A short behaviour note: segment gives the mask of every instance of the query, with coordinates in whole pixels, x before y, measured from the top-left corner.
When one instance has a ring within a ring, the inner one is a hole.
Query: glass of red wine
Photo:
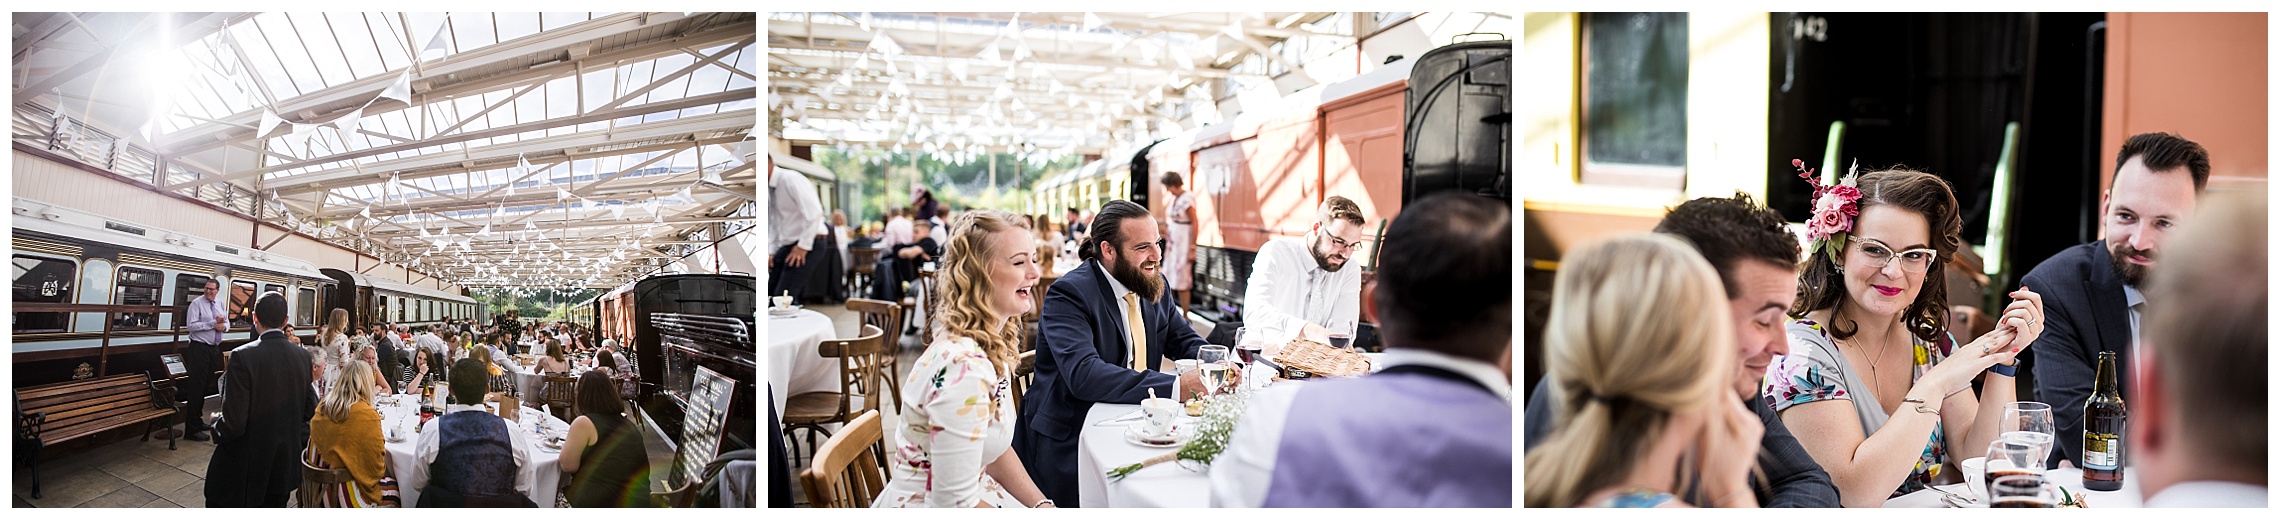
[[[1339,349],[1349,349],[1354,331],[1355,323],[1350,320],[1332,320],[1327,328],[1331,347]]]
[[[2042,475],[2031,475],[2021,474],[2000,477],[1990,483],[1990,508],[2053,508],[2057,506],[2055,494]]]

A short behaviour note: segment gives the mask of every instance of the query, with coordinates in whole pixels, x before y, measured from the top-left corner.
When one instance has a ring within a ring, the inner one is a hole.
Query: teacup
[[[1181,414],[1182,408],[1176,400],[1168,398],[1158,398],[1145,399],[1142,404],[1147,421],[1144,433],[1151,437],[1161,437],[1169,434],[1177,417]]]
[[[777,307],[790,307],[794,302],[794,297],[787,295],[777,296],[772,297],[772,303]]]
[[[1986,487],[1985,468],[1987,459],[1983,457],[1974,457],[1960,462],[1959,467],[1962,472],[1967,484],[1967,488],[1981,500],[1985,500],[1989,495]]]

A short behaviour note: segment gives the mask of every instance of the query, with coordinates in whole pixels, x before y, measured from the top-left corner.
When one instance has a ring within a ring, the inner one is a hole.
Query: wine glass
[[[1990,482],[1989,487],[1990,498],[1989,508],[2054,508],[2057,504],[2055,496],[2043,476],[2020,474],[2004,476]]]
[[[1216,395],[1225,386],[1231,378],[1232,367],[1229,358],[1229,347],[1218,345],[1205,345],[1200,348],[1198,356],[1200,376],[1206,388],[1207,394]]]
[[[1998,424],[2002,427],[2000,433],[2009,434],[2016,433],[2021,437],[2034,442],[2046,456],[2050,453],[2054,443],[2056,430],[2051,406],[2042,402],[2023,401],[2007,403]]]
[[[1339,349],[1350,349],[1355,328],[1354,320],[1344,320],[1332,319],[1328,325],[1328,338],[1332,347]]]
[[[1990,485],[1999,479],[2012,476],[2025,475],[2040,477],[2044,471],[2043,461],[2045,452],[2030,440],[2017,435],[2006,434],[1991,442],[1987,449],[1984,465],[1984,481]],[[1990,499],[1995,495],[1986,494]]]

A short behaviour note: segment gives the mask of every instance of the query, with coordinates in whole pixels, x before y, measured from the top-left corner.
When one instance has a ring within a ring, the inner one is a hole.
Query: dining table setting
[[[554,508],[563,476],[560,466],[561,452],[569,430],[569,424],[553,416],[547,407],[528,407],[510,398],[504,401],[487,401],[484,406],[494,414],[500,414],[501,407],[517,407],[513,434],[525,437],[531,447],[527,462],[521,470],[531,483],[531,500],[540,507]],[[421,463],[417,453],[421,432],[439,416],[421,394],[393,394],[374,397],[374,404],[382,416],[382,427],[391,471],[400,480],[408,480]],[[416,507],[420,491],[407,482],[399,491],[403,508]]]

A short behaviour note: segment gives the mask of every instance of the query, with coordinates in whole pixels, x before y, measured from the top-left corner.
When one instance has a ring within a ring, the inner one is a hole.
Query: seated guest
[[[355,360],[360,360],[370,366],[377,366],[378,351],[358,337],[358,341],[352,342],[352,355]],[[371,379],[371,395],[389,395],[395,391],[380,373],[375,369]],[[344,375],[340,379],[344,381],[351,380]]]
[[[2127,453],[2135,454],[2130,472],[2145,492],[2147,507],[2268,508],[2268,333],[2268,228],[2266,204],[2260,191],[2250,196],[2212,197],[2193,225],[2184,229],[2170,249],[2179,253],[2153,275],[2149,298],[2170,304],[2152,307],[2147,317],[2139,375],[2142,385],[2136,399],[2125,398],[2130,414]]]
[[[311,358],[311,387],[315,395],[325,395],[331,387],[334,380],[326,376],[335,370],[333,365],[326,362],[323,348],[315,345],[304,345],[303,348]]]
[[[1735,336],[1738,362],[1732,388],[1765,427],[1758,463],[1766,478],[1751,480],[1753,494],[1765,507],[1838,507],[1838,495],[1829,478],[1763,400],[1756,398],[1772,357],[1789,353],[1783,315],[1795,295],[1797,283],[1794,267],[1798,262],[1799,248],[1784,219],[1776,212],[1756,205],[1748,195],[1738,193],[1732,198],[1701,197],[1675,207],[1654,230],[1676,236],[1693,246],[1719,274]],[[1551,388],[1552,380],[1542,379],[1528,395],[1525,446],[1531,450],[1557,428],[1556,412],[1566,406]],[[1680,493],[1690,503],[1709,503],[1716,498],[1693,493]]]
[[[1365,238],[1364,218],[1358,205],[1345,197],[1331,195],[1321,206],[1312,229],[1302,237],[1276,237],[1261,247],[1248,279],[1242,311],[1243,326],[1275,348],[1298,337],[1328,343],[1326,325],[1355,323],[1360,313],[1361,269],[1344,269]]]
[[[1526,507],[1757,507],[1756,497],[1747,481],[1757,454],[1762,423],[1733,397],[1732,323],[1715,270],[1683,242],[1666,234],[1634,234],[1587,245],[1568,255],[1556,277],[1552,309],[1543,338],[1551,391],[1559,395],[1558,429],[1526,456]],[[1681,476],[1694,476],[1705,502],[1689,503],[1678,498]],[[1389,265],[1386,274],[1401,272]]]
[[[2001,433],[1993,417],[2017,397],[2011,362],[2043,329],[2040,296],[2025,289],[2014,291],[1996,329],[1960,347],[1947,331],[1948,305],[1942,264],[1962,245],[1960,212],[1946,181],[1927,173],[1890,169],[1859,175],[1852,185],[1832,185],[1816,208],[1808,234],[1811,253],[1787,325],[1791,353],[1774,359],[1763,396],[1810,455],[1833,479],[1845,507],[1880,507],[1887,499],[1932,486],[1939,467],[1951,465],[1990,444]]]
[[[535,507],[528,497],[532,489],[531,474],[522,470],[529,462],[529,437],[519,433],[515,424],[486,410],[482,403],[489,378],[486,365],[481,360],[463,359],[452,365],[450,386],[453,402],[422,431],[415,453],[419,460],[406,484],[421,491],[416,507]]]
[[[417,350],[414,356],[413,379],[404,386],[412,392],[420,392],[423,387],[438,382],[449,382],[446,378],[446,368],[449,364],[440,353],[434,352],[422,347]]]
[[[535,361],[535,371],[543,373],[565,373],[570,371],[570,364],[564,360],[563,344],[549,341],[546,345],[544,356]]]
[[[309,449],[325,467],[350,470],[354,493],[349,497],[357,507],[396,506],[395,485],[383,436],[381,417],[372,403],[373,389],[378,383],[375,371],[366,360],[354,359],[345,364],[340,373],[340,379],[318,404],[318,413],[308,421],[311,434]],[[301,492],[317,492],[306,488]]]
[[[872,504],[878,507],[1031,507],[1052,506],[1025,471],[1020,456],[1010,449],[1015,427],[1015,407],[1005,390],[1019,347],[1019,318],[1032,307],[1031,289],[1039,278],[1032,236],[1011,212],[966,211],[954,226],[942,271],[941,314],[924,353],[917,359],[903,386],[907,395],[900,413],[906,426],[896,429],[888,463],[889,483]]]
[[[603,372],[589,371],[579,375],[574,404],[577,416],[571,424],[560,459],[562,472],[573,474],[565,494],[571,506],[583,508],[619,507],[652,507],[649,480],[651,469],[641,432],[627,416],[623,401],[618,399],[615,385]]]
[[[2051,465],[2064,460],[2081,467],[2083,434],[2082,412],[2095,383],[2098,352],[2116,352],[2119,374],[2141,373],[2135,367],[2143,322],[2141,315],[2149,300],[2157,307],[2167,303],[2145,296],[2143,280],[2163,256],[2163,237],[2191,218],[2211,171],[2207,151],[2197,143],[2169,133],[2145,133],[2126,140],[2117,155],[2117,169],[2100,203],[2101,240],[2071,247],[2035,266],[2021,282],[2047,295],[2048,333],[2037,339],[2032,349],[2035,397],[2052,406],[2057,438]],[[2119,389],[2125,402],[2135,402],[2137,381],[2124,376]]]
[[[1082,219],[1078,208],[1071,207],[1066,210],[1064,222],[1066,222],[1065,238],[1071,240],[1080,240],[1088,231],[1087,219]]]
[[[1214,507],[1512,507],[1511,377],[1507,368],[1511,353],[1512,221],[1506,204],[1469,194],[1443,194],[1410,203],[1389,229],[1410,246],[1386,253],[1373,304],[1384,324],[1388,346],[1382,371],[1365,377],[1280,384],[1255,393],[1210,474]],[[1484,290],[1449,291],[1450,286]],[[1389,420],[1431,417],[1429,421]]]
[[[469,358],[481,362],[487,381],[487,392],[505,392],[512,391],[513,383],[512,377],[508,375],[508,370],[502,368],[493,358],[493,351],[487,348],[471,348]],[[453,387],[457,386],[458,381],[453,379]],[[455,369],[460,365],[454,364]]]
[[[1157,226],[1145,207],[1119,199],[1103,206],[1081,251],[1086,263],[1059,278],[1048,290],[1040,320],[1032,387],[1025,393],[1014,437],[1014,450],[1022,454],[1028,473],[1047,496],[1058,503],[1077,504],[1077,436],[1093,403],[1137,404],[1150,395],[1183,400],[1206,393],[1198,370],[1177,376],[1157,370],[1173,359],[1193,359],[1204,344],[1170,297],[1158,269],[1162,254]]]

